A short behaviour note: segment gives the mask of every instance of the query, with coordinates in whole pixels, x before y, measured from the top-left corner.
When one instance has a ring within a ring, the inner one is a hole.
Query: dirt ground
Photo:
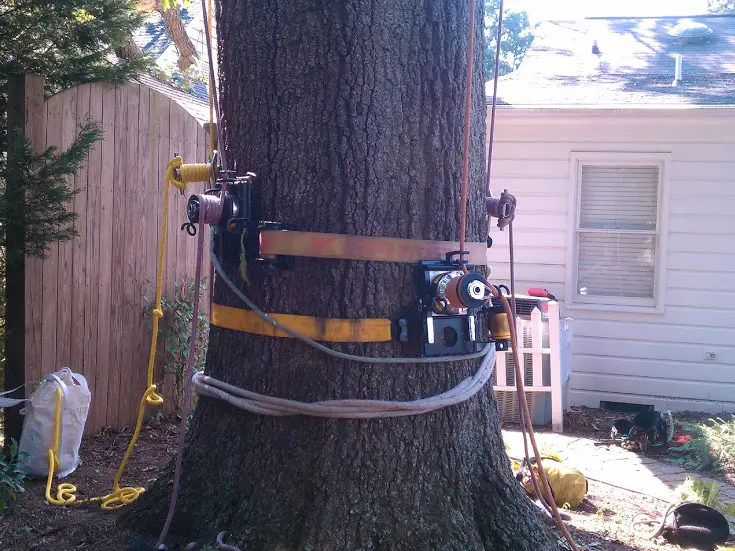
[[[88,550],[123,551],[134,539],[136,535],[128,532],[115,525],[121,513],[104,511],[94,504],[62,507],[48,505],[45,501],[45,480],[27,479],[25,483],[26,491],[20,497],[12,514],[0,518],[0,548],[4,551],[57,551]],[[104,495],[110,492],[113,479],[132,435],[131,430],[115,431],[108,430],[84,439],[80,451],[81,463],[77,470],[63,481],[77,485],[79,499]],[[144,426],[120,485],[148,487],[166,467],[170,458],[175,454],[178,426],[171,424]]]
[[[13,513],[0,518],[0,549],[4,551],[60,551],[83,550],[126,551],[137,535],[118,524],[120,513],[103,511],[93,505],[54,507],[46,504],[44,498],[45,480],[27,480],[25,493],[21,495]],[[636,533],[632,525],[639,515],[646,515],[657,521],[669,505],[657,499],[626,491],[590,480],[588,496],[575,511],[568,511],[572,518],[567,524],[580,548],[590,551],[679,550],[660,538],[653,541],[646,540],[643,533]],[[84,440],[80,453],[84,462],[66,481],[78,485],[80,498],[108,493],[114,475],[131,436],[130,431],[106,431]],[[123,481],[126,485],[149,486],[167,466],[175,451],[178,427],[171,424],[145,426]],[[604,422],[608,412],[593,411],[573,412],[565,422],[570,432],[596,432],[592,426]]]

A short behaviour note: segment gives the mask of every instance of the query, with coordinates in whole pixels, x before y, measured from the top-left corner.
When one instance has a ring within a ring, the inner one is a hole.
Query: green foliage
[[[159,0],[162,10],[166,11],[170,8],[189,8],[191,5],[191,0]]]
[[[11,513],[20,493],[24,493],[24,475],[18,471],[18,463],[19,459],[23,459],[23,454],[18,454],[18,443],[13,439],[9,448],[9,456],[6,458],[0,454],[0,512],[7,513]]]
[[[195,83],[204,83],[208,82],[209,75],[206,70],[202,70],[201,66],[197,64],[193,64],[186,72],[182,72],[177,65],[170,63],[157,65],[151,72],[158,80],[169,84],[189,94],[194,94],[194,87]]]
[[[137,2],[130,0],[56,0],[52,2],[45,0],[10,0],[2,3],[0,12],[0,80],[6,79],[10,74],[28,72],[43,76],[46,80],[47,92],[53,93],[84,82],[103,80],[119,83],[127,81],[150,63],[147,59],[121,60],[114,57],[115,49],[126,44],[136,29],[142,24],[143,15],[135,12]]]
[[[5,155],[8,146],[7,125],[7,79],[12,74],[31,73],[44,77],[46,94],[52,94],[82,83],[101,80],[122,84],[152,64],[150,58],[142,56],[134,60],[118,59],[114,53],[116,49],[127,44],[135,31],[142,23],[144,15],[135,13],[136,0],[7,0],[0,4],[0,183],[5,177]]]
[[[720,488],[720,484],[714,481],[710,482],[706,482],[701,479],[693,477],[686,477],[684,483],[677,488],[681,502],[694,502],[706,505],[719,511],[724,515],[735,519],[735,503],[724,504],[717,499]]]
[[[510,10],[504,5],[501,41],[501,53],[499,65],[499,76],[511,73],[519,67],[525,54],[530,47],[534,37],[533,30],[527,13],[523,11],[517,12]],[[484,0],[484,7],[485,25],[484,29],[485,43],[485,77],[488,81],[493,78],[495,67],[495,57],[497,45],[497,41],[499,6],[499,0]]]
[[[688,469],[698,471],[711,471],[720,473],[726,470],[735,468],[735,417],[728,422],[720,418],[709,419],[707,423],[684,423],[681,428],[691,436],[692,440],[683,446],[670,448],[673,454],[664,458],[666,461],[678,464]]]
[[[543,442],[540,448],[539,452],[542,458],[546,458],[562,463],[564,462],[558,452],[554,450],[553,446],[548,442]]]
[[[74,190],[70,179],[85,161],[94,143],[102,137],[102,131],[96,123],[88,121],[81,126],[74,142],[64,151],[58,154],[55,145],[38,154],[34,152],[29,140],[23,134],[11,137],[11,155],[17,160],[6,175],[11,181],[19,183],[6,190],[0,201],[0,220],[4,221],[0,230],[0,245],[5,246],[7,233],[20,226],[25,230],[25,244],[9,254],[46,258],[46,251],[52,243],[71,240],[78,236],[74,225],[77,215],[67,207],[79,190]]]
[[[191,340],[191,326],[194,315],[193,307],[195,286],[194,281],[189,280],[183,283],[174,282],[173,294],[171,298],[162,298],[162,310],[164,314],[159,323],[159,338],[163,345],[157,353],[162,365],[164,373],[172,374],[174,378],[174,391],[176,412],[180,411],[182,405],[184,376]],[[200,310],[197,323],[198,331],[196,346],[195,350],[196,356],[193,367],[195,372],[203,371],[206,357],[209,324],[207,315]],[[152,319],[152,311],[155,306],[154,302],[146,299],[147,304],[144,311],[146,316]],[[203,280],[199,290],[201,298],[207,287]],[[150,321],[148,326],[152,328]]]
[[[735,417],[729,421],[725,421],[719,417],[714,419],[709,419],[709,424],[704,424],[700,425],[701,433],[705,441],[707,451],[710,458],[717,464],[723,466],[729,464],[735,465]]]

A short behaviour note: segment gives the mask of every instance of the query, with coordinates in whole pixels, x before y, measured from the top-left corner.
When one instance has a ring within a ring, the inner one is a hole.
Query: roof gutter
[[[566,122],[570,120],[589,121],[601,118],[612,118],[616,121],[626,122],[630,120],[655,119],[664,121],[691,118],[701,120],[732,123],[730,116],[735,117],[735,105],[662,104],[658,105],[644,104],[615,104],[610,105],[500,105],[496,108],[499,120],[535,123],[549,120],[556,124],[562,117]]]

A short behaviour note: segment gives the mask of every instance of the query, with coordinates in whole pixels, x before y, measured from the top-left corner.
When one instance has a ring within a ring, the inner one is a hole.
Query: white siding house
[[[535,106],[529,101],[514,101],[528,85],[528,73],[507,86],[501,81],[493,152],[491,190],[494,196],[506,188],[519,199],[514,229],[517,289],[520,293],[531,287],[545,287],[559,299],[563,315],[575,319],[569,404],[597,407],[604,401],[651,405],[670,410],[735,411],[735,105],[670,100],[682,97],[667,90],[666,102],[657,102],[649,89],[649,101],[601,106],[574,100],[574,104]],[[508,282],[508,233],[495,231],[489,256],[494,282]],[[533,46],[548,55],[549,41]]]

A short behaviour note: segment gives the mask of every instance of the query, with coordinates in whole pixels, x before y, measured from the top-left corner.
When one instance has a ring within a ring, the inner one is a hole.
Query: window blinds
[[[577,231],[578,243],[577,290],[578,296],[599,296],[653,299],[655,290],[655,259],[656,255],[659,172],[659,166],[619,166],[583,165],[581,172],[581,188],[579,226]]]

